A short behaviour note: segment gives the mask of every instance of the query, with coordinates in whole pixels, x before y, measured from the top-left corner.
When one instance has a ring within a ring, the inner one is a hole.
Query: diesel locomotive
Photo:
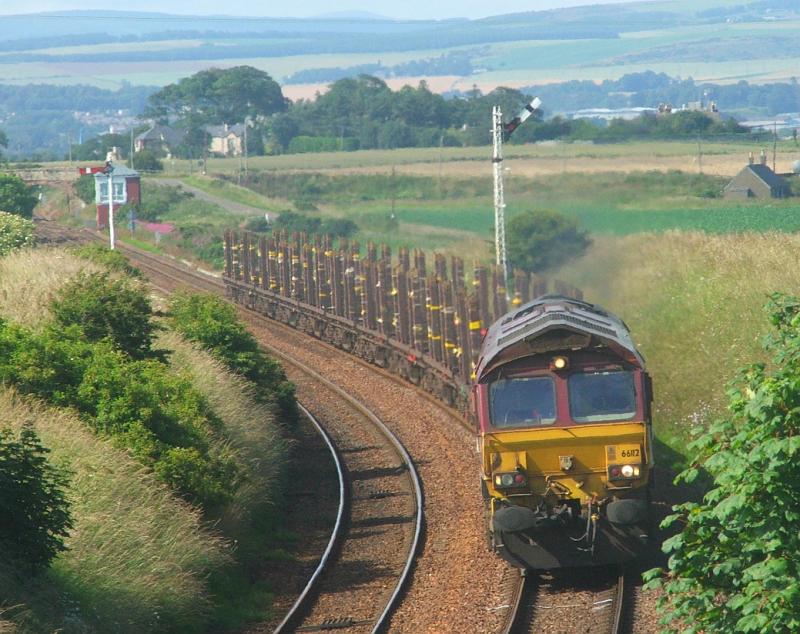
[[[472,408],[478,428],[478,445],[481,458],[481,485],[487,505],[489,535],[493,551],[513,565],[525,569],[538,569],[622,563],[638,556],[648,540],[650,495],[654,464],[651,419],[652,386],[643,359],[634,345],[627,327],[621,319],[596,305],[552,294],[522,305],[497,321],[486,331],[472,387]]]

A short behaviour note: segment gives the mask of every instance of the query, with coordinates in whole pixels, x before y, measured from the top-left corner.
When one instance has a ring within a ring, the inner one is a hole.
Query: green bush
[[[77,326],[61,329],[48,328],[40,336],[19,325],[0,321],[0,383],[16,385],[22,392],[38,396],[60,406],[69,406],[76,402],[78,388],[93,353],[91,346],[82,341],[81,332]]]
[[[142,150],[137,153],[128,161],[129,167],[135,166],[136,170],[148,172],[158,172],[163,171],[164,167],[162,162],[157,154],[150,150]]]
[[[35,395],[55,405],[75,408],[95,431],[112,437],[190,501],[214,508],[229,501],[238,486],[238,471],[218,437],[219,423],[203,397],[186,379],[174,376],[163,362],[153,359],[135,360],[112,346],[108,338],[96,343],[87,341],[82,329],[75,324],[66,328],[51,326],[38,335],[20,326],[0,322],[0,383],[14,384],[21,392]],[[189,473],[187,455],[197,468],[197,473]]]
[[[24,183],[19,177],[9,174],[0,174],[0,210],[29,219],[33,216],[33,211],[38,201],[31,188]]]
[[[245,224],[245,230],[257,233],[269,233],[272,229],[272,223],[262,216],[255,216],[248,219]]]
[[[95,183],[95,179],[94,175],[88,174],[82,174],[75,182],[75,190],[77,195],[84,203],[89,204],[95,203],[96,198]]]
[[[50,450],[42,446],[36,432],[27,425],[20,432],[17,439],[10,429],[0,429],[0,545],[1,557],[13,565],[26,567],[35,571],[47,566],[58,553],[66,549],[64,541],[73,525],[64,490],[67,484],[66,474],[49,464],[46,457]]]
[[[800,494],[800,299],[774,294],[769,307],[775,332],[767,347],[774,352],[774,370],[760,363],[743,369],[729,391],[729,417],[715,422],[706,430],[702,430],[688,448],[695,454],[692,466],[680,474],[675,482],[693,482],[703,470],[714,482],[700,503],[691,502],[675,506],[663,526],[679,524],[683,530],[665,542],[662,549],[671,556],[665,580],[658,569],[645,573],[651,587],[663,586],[665,594],[660,603],[666,610],[662,622],[686,632],[724,633],[731,632],[797,632],[800,628],[799,552]]]
[[[75,325],[79,326],[89,341],[95,342],[107,337],[122,351],[134,358],[143,358],[149,354],[155,326],[151,319],[152,311],[150,301],[143,291],[134,287],[125,279],[114,279],[107,273],[80,274],[72,281],[63,287],[51,306],[57,323],[64,326]]]
[[[276,401],[282,420],[293,423],[297,418],[297,408],[294,385],[288,379],[280,364],[260,350],[255,339],[237,319],[235,308],[218,296],[207,294],[179,294],[172,294],[169,311],[169,319],[174,329],[209,352],[225,364],[229,369],[242,375],[256,384],[262,397]]]
[[[0,211],[0,256],[3,256],[15,249],[33,245],[35,228],[34,223],[15,214]]]
[[[90,422],[95,429],[117,439],[141,461],[151,466],[157,475],[192,501],[200,503],[208,509],[217,507],[229,501],[238,484],[238,471],[232,459],[215,444],[215,432],[219,432],[219,423],[202,396],[187,379],[174,375],[163,362],[151,360],[129,362],[117,353],[96,345],[96,351],[87,367],[77,392],[76,408],[90,416]]]
[[[515,216],[508,222],[507,233],[507,251],[509,264],[514,267],[533,272],[542,272],[559,267],[571,259],[581,256],[591,243],[587,233],[578,229],[577,221],[553,211],[529,211]]]

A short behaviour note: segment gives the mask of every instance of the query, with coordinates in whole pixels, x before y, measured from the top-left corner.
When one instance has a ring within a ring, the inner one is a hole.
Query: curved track
[[[424,519],[422,487],[412,459],[400,441],[373,412],[308,366],[271,345],[256,333],[262,346],[298,372],[288,371],[289,376],[300,388],[300,396],[309,408],[323,413],[337,408],[337,417],[327,416],[323,424],[333,434],[339,455],[346,456],[341,470],[346,476],[344,485],[347,513],[337,525],[319,566],[286,617],[274,632],[317,631],[334,628],[346,628],[353,632],[377,632],[385,630],[409,578],[420,545]],[[180,288],[224,293],[224,284],[212,276],[199,274],[176,262],[124,245],[118,245],[118,249],[127,255],[153,282],[167,292]]]
[[[391,631],[538,632],[620,632],[625,587],[608,581],[587,584],[586,579],[570,575],[551,578],[534,576],[523,585],[516,571],[506,568],[482,548],[482,524],[480,502],[475,494],[476,501],[456,498],[450,508],[457,508],[462,526],[453,525],[450,519],[431,521],[423,556],[417,566],[409,595],[390,623]],[[403,391],[428,404],[428,418],[439,418],[449,431],[426,427],[424,433],[452,437],[445,442],[454,443],[453,437],[470,440],[463,427],[465,423],[455,412],[391,374],[279,323],[242,308],[239,313],[262,334],[258,339],[273,353],[288,361],[298,353],[327,376],[333,376],[343,363],[349,368],[345,373],[364,377],[381,375],[384,382],[401,385]],[[225,294],[223,279],[186,268],[181,262],[119,244],[119,250],[129,255],[136,265],[168,291],[178,287]],[[374,631],[384,626],[375,621],[347,616],[320,617],[312,611],[312,617],[294,631],[308,631],[346,627],[348,631]],[[437,443],[431,437],[424,442],[406,429],[406,440],[417,462],[426,471],[442,456],[425,453]],[[361,390],[352,383],[347,390],[363,402],[376,401],[368,386]],[[475,476],[465,473],[451,475],[469,492]],[[435,511],[446,498],[440,495],[438,483],[432,490]],[[337,590],[340,615],[352,603]],[[320,386],[313,378],[303,379],[290,376],[302,390],[305,380]],[[434,476],[423,473],[426,482],[443,479],[439,469]],[[371,446],[356,442],[354,454],[362,453]],[[386,408],[400,409],[390,398]],[[400,593],[398,585],[391,598],[396,601]],[[373,595],[367,591],[367,603],[374,603]],[[461,431],[454,430],[453,421],[459,421]],[[311,393],[322,394],[320,388],[309,388]],[[384,617],[392,612],[388,602]],[[446,533],[438,526],[444,522]],[[375,474],[376,466],[367,469]],[[381,497],[386,491],[375,491]],[[415,539],[421,537],[418,527]],[[319,404],[324,411],[329,405]],[[463,448],[460,461],[464,463]]]
[[[424,521],[422,486],[411,456],[390,429],[369,409],[311,368],[261,340],[261,345],[288,365],[287,372],[299,387],[300,395],[307,405],[301,409],[323,437],[333,456],[339,478],[339,502],[334,529],[317,565],[284,618],[273,630],[277,633],[312,631],[346,627],[353,632],[377,632],[385,630],[411,573],[421,542]],[[119,243],[116,247],[147,275],[153,285],[165,293],[181,288],[224,293],[224,285],[213,276],[200,274],[178,262]],[[39,235],[54,244],[72,244],[95,239],[93,235],[82,232],[70,232],[46,223],[40,223]],[[309,409],[320,412],[314,417]]]

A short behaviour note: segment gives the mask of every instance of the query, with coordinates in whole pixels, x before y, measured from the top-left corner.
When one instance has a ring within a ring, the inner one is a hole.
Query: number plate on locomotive
[[[617,445],[606,446],[608,464],[619,464],[623,463],[634,464],[642,464],[643,454],[641,449],[641,445],[633,444],[623,444]]]

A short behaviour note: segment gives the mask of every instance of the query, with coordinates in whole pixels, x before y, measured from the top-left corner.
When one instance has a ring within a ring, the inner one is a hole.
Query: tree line
[[[529,121],[515,133],[512,143],[553,139],[611,141],[647,137],[666,138],[708,136],[745,132],[733,123],[693,112],[675,112],[667,117],[645,117],[634,122],[616,121],[607,126],[548,114],[590,107],[636,107],[672,103],[675,107],[703,97],[719,102],[726,113],[734,106],[773,112],[800,111],[800,86],[795,82],[755,85],[744,82],[726,86],[697,83],[651,72],[629,74],[617,80],[604,82],[574,81],[519,90],[500,87],[486,95],[476,88],[462,93],[443,95],[432,92],[425,82],[392,91],[382,78],[367,74],[339,78],[317,99],[291,102],[283,96],[280,85],[267,73],[248,66],[206,70],[159,89],[127,86],[115,92],[86,87],[0,87],[0,113],[17,111],[6,119],[9,155],[45,158],[67,158],[67,142],[72,140],[71,157],[78,160],[103,160],[109,147],[118,146],[127,158],[131,133],[90,136],[99,129],[87,124],[82,134],[88,141],[76,145],[82,125],[72,117],[72,110],[121,108],[141,116],[135,135],[147,129],[151,119],[186,131],[182,146],[170,149],[178,157],[199,158],[207,149],[205,126],[249,122],[248,152],[252,154],[408,147],[484,145],[490,142],[489,125],[492,106],[500,105],[507,118],[513,117],[535,94],[543,99],[546,108],[545,119]],[[428,61],[435,64],[459,60],[439,58]],[[391,67],[380,67],[379,74],[393,72]]]
[[[448,97],[432,92],[424,81],[394,91],[380,78],[368,75],[340,79],[331,84],[329,90],[314,100],[302,100],[292,103],[283,97],[280,87],[267,73],[247,66],[224,70],[216,69],[199,72],[151,95],[145,116],[183,128],[186,136],[182,147],[175,148],[179,156],[198,157],[205,151],[207,138],[203,131],[205,125],[248,121],[251,128],[248,150],[251,154],[415,147],[484,145],[490,142],[490,118],[493,105],[499,105],[509,120],[531,101],[531,95],[515,89],[499,88],[486,95],[476,89],[462,95]],[[513,142],[528,142],[555,139],[614,141],[645,137],[672,138],[744,133],[745,129],[730,121],[725,121],[702,112],[684,111],[662,116],[645,116],[633,121],[616,120],[604,128],[584,120],[572,120],[561,117],[533,119],[516,133]]]

